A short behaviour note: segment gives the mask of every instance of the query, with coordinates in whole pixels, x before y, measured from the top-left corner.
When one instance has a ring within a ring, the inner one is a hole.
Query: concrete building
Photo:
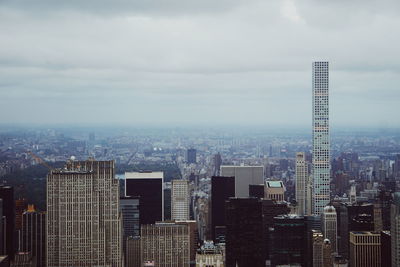
[[[230,177],[235,177],[235,197],[249,197],[249,184],[264,184],[263,174],[264,175],[264,166],[221,166],[221,176]]]
[[[321,215],[321,222],[322,230],[324,237],[324,239],[328,239],[329,240],[331,245],[334,252],[337,252],[337,214],[335,208],[332,206],[326,206],[323,211]]]
[[[139,209],[140,201],[139,197],[120,197],[120,212],[122,216],[122,233],[123,253],[126,266],[127,264],[127,260],[129,257],[127,247],[129,237],[130,241],[132,237],[136,237],[140,236],[140,214]]]
[[[141,248],[141,241],[139,236],[130,236],[125,240],[126,244],[125,263],[125,267],[142,267]]]
[[[313,255],[312,259],[313,263],[312,266],[315,267],[323,267],[323,242],[324,240],[323,235],[320,231],[314,230],[312,232],[312,255]]]
[[[350,266],[355,267],[381,267],[381,248],[380,233],[374,232],[350,232]]]
[[[400,266],[400,192],[395,192],[394,194],[394,198],[393,203],[391,206],[391,246],[392,254],[391,252],[392,258],[392,266]]]
[[[205,241],[203,245],[201,247],[197,252],[196,257],[196,267],[211,267],[209,266],[218,267],[223,267],[225,266],[224,261],[225,261],[225,257],[223,251],[219,246],[215,246],[213,242],[214,241]]]
[[[142,262],[154,262],[155,266],[160,267],[188,267],[190,262],[190,237],[189,228],[187,225],[179,224],[172,222],[157,222],[156,224],[150,225],[142,225],[141,234]]]
[[[164,221],[164,194],[163,185],[164,173],[162,172],[142,171],[140,172],[125,172],[125,196],[139,197],[140,201],[139,211],[140,215],[140,224],[153,224],[158,221]]]
[[[296,180],[295,195],[297,203],[298,209],[298,215],[309,215],[308,210],[311,210],[312,207],[306,206],[309,204],[307,200],[309,185],[308,163],[306,160],[304,152],[298,152],[296,155],[296,161],[295,172]]]
[[[20,249],[21,252],[31,252],[32,256],[36,262],[36,267],[46,267],[46,212],[38,212],[34,209],[33,205],[28,205],[28,209],[22,214],[21,228]]]
[[[285,195],[284,195],[286,190],[284,185],[282,181],[266,181],[265,184],[265,199],[272,200],[276,200],[274,201],[280,202],[285,200]]]
[[[184,180],[183,179],[179,180],[172,180],[172,184],[171,207],[172,211],[171,214],[172,220],[189,220],[190,218],[189,208],[190,200],[189,184],[188,180]]]
[[[329,62],[313,62],[312,69],[313,117],[313,142],[312,165],[313,187],[313,213],[319,216],[322,212],[324,207],[330,202],[330,148],[329,125]]]
[[[8,258],[11,262],[14,258],[15,248],[14,240],[15,226],[15,211],[14,192],[14,188],[10,186],[6,186],[0,185],[0,199],[2,199],[2,203],[3,227],[3,242],[2,246],[3,248],[4,254],[8,255]]]
[[[47,267],[72,266],[109,266],[118,267],[122,266],[121,219],[119,212],[119,180],[115,178],[114,161],[97,161],[91,159],[84,161],[69,160],[63,169],[52,169],[47,177]]]

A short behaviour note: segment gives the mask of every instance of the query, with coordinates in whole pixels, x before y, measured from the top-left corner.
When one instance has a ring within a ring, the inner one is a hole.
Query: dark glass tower
[[[219,233],[223,233],[226,232],[220,228],[225,228],[225,201],[231,197],[235,197],[235,177],[212,176],[211,181],[211,232],[212,238],[216,243],[217,239],[216,232],[217,227]]]
[[[263,246],[264,245],[263,232],[262,201],[255,198],[230,198],[226,203],[226,266],[229,267],[244,266],[261,267],[265,267],[265,256]]]
[[[250,184],[249,187],[249,197],[253,197],[261,199],[264,198],[264,194],[265,189],[263,184],[255,185]]]
[[[187,150],[187,161],[189,164],[194,163],[198,162],[197,161],[196,156],[197,158],[197,153],[196,149],[192,148],[191,148]]]
[[[140,224],[155,224],[156,221],[163,221],[164,217],[164,211],[163,207],[164,203],[163,178],[163,172],[129,172],[125,174],[125,196],[138,197],[140,198],[140,204],[139,208],[140,218]]]
[[[15,219],[15,208],[14,195],[14,191],[13,187],[9,186],[0,186],[0,199],[2,199],[2,208],[4,220],[3,223],[5,224],[2,228],[6,230],[3,234],[3,238],[5,239],[5,249],[3,246],[3,249],[10,259],[13,259],[15,251],[14,246]]]

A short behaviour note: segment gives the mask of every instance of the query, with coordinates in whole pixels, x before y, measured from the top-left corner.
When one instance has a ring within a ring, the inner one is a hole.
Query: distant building
[[[182,179],[180,180],[172,180],[172,194],[171,198],[172,200],[171,204],[172,212],[172,220],[189,220],[190,218],[189,208],[190,200],[189,184],[188,180],[184,180]]]
[[[282,181],[266,181],[265,184],[265,199],[274,200],[280,202],[278,201],[283,201],[285,200],[285,196],[284,195],[286,190],[284,185]]]
[[[334,252],[337,252],[337,214],[335,208],[332,206],[326,206],[323,211],[321,215],[321,220],[322,230],[324,237],[324,239],[328,239],[329,240],[331,245]]]
[[[261,267],[265,267],[265,261],[263,233],[262,201],[255,198],[230,198],[226,203],[226,266],[229,267],[244,266]]]
[[[249,185],[249,197],[253,197],[257,198],[262,199],[265,197],[265,188],[264,184],[260,184],[258,185]]]
[[[222,158],[220,153],[218,153],[214,155],[214,176],[216,176],[220,175],[220,168],[222,164]]]
[[[305,217],[285,215],[286,216],[278,216],[273,219],[273,224],[271,234],[271,260],[272,266],[283,265],[292,265],[307,266],[307,229]]]
[[[69,160],[63,169],[52,169],[47,177],[47,236],[47,267],[72,266],[109,266],[118,267],[122,266],[121,231],[121,220],[119,212],[119,180],[115,178],[114,161],[97,161],[91,159],[84,161]]]
[[[0,199],[2,199],[3,227],[4,231],[3,234],[4,241],[3,245],[3,249],[8,256],[9,260],[13,260],[15,251],[14,246],[15,222],[15,210],[14,193],[14,189],[10,186],[6,186],[2,185],[0,188]]]
[[[225,258],[223,252],[223,250],[219,247],[214,245],[213,241],[205,241],[203,245],[201,247],[197,252],[196,257],[196,267],[211,267],[209,266],[218,267],[225,267],[224,262]]]
[[[309,185],[308,162],[306,161],[305,154],[304,152],[298,152],[296,155],[296,165],[295,169],[296,181],[296,199],[298,207],[298,214],[301,215],[307,215],[312,212],[308,212],[313,207],[308,207],[307,194],[308,196],[309,186]]]
[[[249,197],[249,184],[264,184],[263,174],[264,175],[264,166],[221,166],[221,176],[235,177],[235,197]]]
[[[125,172],[125,196],[139,197],[140,199],[139,214],[140,212],[140,224],[153,224],[158,221],[164,221],[164,199],[163,182],[164,176],[163,172],[141,171],[143,172]]]
[[[171,215],[172,211],[171,211],[172,193],[172,187],[171,182],[164,182],[164,190],[163,188],[164,195],[163,200],[164,198],[164,220],[171,220]]]
[[[350,232],[350,267],[381,267],[381,248],[380,233],[374,232]]]
[[[171,222],[157,222],[156,224],[150,225],[142,225],[141,234],[142,262],[154,262],[155,266],[160,267],[189,267],[190,257],[190,241],[189,226],[178,224]]]
[[[231,197],[235,197],[235,177],[212,176],[211,181],[211,236],[215,243],[217,243],[216,236],[217,238],[216,231],[216,227],[222,227],[225,229],[226,224],[225,217],[225,201]],[[223,231],[223,235],[225,235],[225,231]]]
[[[313,62],[312,69],[313,115],[313,151],[312,164],[313,186],[313,213],[319,216],[322,212],[324,207],[329,204],[330,198],[330,148],[329,125],[329,62]]]
[[[187,150],[187,163],[191,164],[195,164],[197,161],[197,154],[196,156],[197,152],[196,150],[197,149],[191,148]]]
[[[22,215],[22,224],[20,246],[20,252],[30,252],[36,264],[37,267],[46,267],[46,212],[39,212],[35,211],[33,205],[28,205],[28,209]]]
[[[26,209],[27,207],[26,199],[23,198],[15,200],[15,229],[18,231],[20,231],[22,227],[22,215]]]

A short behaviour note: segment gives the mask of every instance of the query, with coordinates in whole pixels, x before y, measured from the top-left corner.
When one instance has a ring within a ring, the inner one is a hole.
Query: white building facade
[[[189,184],[188,180],[172,180],[171,204],[171,216],[172,220],[189,220],[190,218],[189,207],[190,200],[189,189]]]

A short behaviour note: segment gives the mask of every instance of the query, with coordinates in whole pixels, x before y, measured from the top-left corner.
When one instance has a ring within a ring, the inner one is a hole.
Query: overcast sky
[[[399,107],[400,99],[400,0],[371,1],[367,0],[180,0],[74,0],[65,1],[43,0],[0,0],[0,123],[114,124],[137,125],[143,124],[198,125],[211,124],[311,126],[311,63],[316,60],[328,60],[330,64],[330,109],[332,127],[347,126],[400,127]]]

